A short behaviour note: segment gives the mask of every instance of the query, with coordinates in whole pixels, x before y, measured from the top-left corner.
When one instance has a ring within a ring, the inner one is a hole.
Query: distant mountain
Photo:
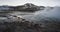
[[[10,8],[7,6],[0,6],[0,10],[8,10]]]
[[[1,10],[6,11],[23,11],[26,12],[24,11],[31,12],[41,10],[42,10],[46,7],[42,6],[37,6],[31,3],[26,3],[26,4],[18,6],[0,6],[0,11],[3,11]]]
[[[21,6],[17,6],[16,9],[16,10],[23,11],[37,11],[41,9],[39,8],[43,8],[43,9],[46,7],[42,6],[37,6],[31,3],[27,3]],[[17,10],[17,8],[18,8],[18,9]]]
[[[2,5],[4,6],[0,6],[0,11],[7,11],[11,9],[11,11],[13,6],[14,8],[14,6]]]

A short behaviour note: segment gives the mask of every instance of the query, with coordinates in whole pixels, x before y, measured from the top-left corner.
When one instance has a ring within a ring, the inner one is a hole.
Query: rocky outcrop
[[[27,21],[26,19],[20,18],[18,17],[20,21],[17,20],[18,21],[13,21],[9,22],[10,20],[8,22],[4,21],[3,22],[2,24],[0,21],[0,32],[60,32],[60,23],[58,22],[57,22],[46,20],[39,21],[39,22],[40,23],[36,24],[33,22]],[[16,17],[18,16],[13,16]],[[20,20],[20,19],[21,19],[22,20]]]

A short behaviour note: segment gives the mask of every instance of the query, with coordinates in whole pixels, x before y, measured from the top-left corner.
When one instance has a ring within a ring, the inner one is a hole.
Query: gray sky
[[[44,6],[60,6],[60,0],[0,0],[0,5],[13,5],[14,6],[18,5],[22,5],[26,3],[32,3],[39,6],[43,5]]]

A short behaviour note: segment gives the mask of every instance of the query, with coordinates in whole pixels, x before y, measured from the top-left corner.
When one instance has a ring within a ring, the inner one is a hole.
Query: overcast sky
[[[26,3],[32,3],[39,6],[43,5],[44,6],[60,6],[60,0],[0,0],[0,5],[13,5],[14,6],[18,5],[22,5]]]

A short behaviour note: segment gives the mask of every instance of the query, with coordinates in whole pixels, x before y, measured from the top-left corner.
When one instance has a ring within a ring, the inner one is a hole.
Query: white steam
[[[60,7],[56,7],[52,8],[50,7],[45,8],[43,11],[38,11],[33,14],[35,15],[29,16],[24,17],[28,20],[33,21],[41,21],[41,19],[47,19],[47,18],[55,21],[56,20],[60,20]]]

